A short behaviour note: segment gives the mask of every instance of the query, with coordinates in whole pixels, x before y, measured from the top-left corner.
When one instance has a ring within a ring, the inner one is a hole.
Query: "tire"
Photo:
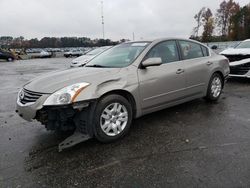
[[[123,97],[119,95],[112,94],[105,97],[100,100],[97,105],[94,116],[94,123],[95,135],[96,139],[100,141],[100,142],[107,143],[115,141],[121,138],[127,134],[131,125],[132,119],[132,109],[131,105],[128,101],[128,100]]]
[[[210,79],[208,88],[207,90],[207,94],[205,98],[208,101],[213,102],[218,101],[218,100],[220,97],[222,92],[223,86],[223,80],[220,74],[218,73],[214,73]]]

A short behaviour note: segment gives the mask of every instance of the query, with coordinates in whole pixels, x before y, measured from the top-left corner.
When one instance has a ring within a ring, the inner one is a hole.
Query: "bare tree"
[[[204,27],[202,37],[202,41],[207,42],[211,41],[213,35],[214,27],[214,20],[212,12],[208,7],[203,13],[202,18],[203,25]]]
[[[216,18],[216,22],[220,30],[222,36],[228,36],[228,34],[229,34],[232,22],[232,17],[238,12],[240,8],[239,4],[233,1],[234,0],[225,1],[225,0],[220,4],[220,8],[217,11]]]
[[[204,11],[205,13],[206,8],[204,6],[194,17],[195,21],[196,19],[197,25],[198,26],[194,27],[193,32],[194,37],[198,37],[199,36],[199,32],[200,28],[202,25],[202,18]]]

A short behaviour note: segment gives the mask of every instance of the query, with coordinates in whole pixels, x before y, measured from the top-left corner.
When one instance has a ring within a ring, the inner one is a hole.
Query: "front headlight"
[[[70,104],[75,101],[76,97],[80,94],[81,91],[90,85],[90,84],[85,82],[83,83],[78,83],[64,88],[57,91],[48,97],[44,104],[44,106],[61,105]]]

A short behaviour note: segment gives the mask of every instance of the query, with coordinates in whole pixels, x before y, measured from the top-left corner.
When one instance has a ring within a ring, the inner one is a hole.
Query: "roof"
[[[190,41],[202,44],[203,43],[201,43],[198,41],[197,41],[190,39],[185,38],[171,37],[168,37],[164,38],[157,38],[153,40],[144,40],[130,41],[125,42],[128,43],[135,43],[146,42],[150,42],[148,43],[153,42],[159,42],[167,40],[183,40]]]

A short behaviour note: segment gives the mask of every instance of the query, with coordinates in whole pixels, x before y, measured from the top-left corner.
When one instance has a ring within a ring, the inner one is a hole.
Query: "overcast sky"
[[[101,13],[101,0],[0,0],[0,36],[23,36],[28,39],[37,37],[38,38],[46,36],[62,37],[63,36],[84,36],[92,38],[102,38]],[[210,7],[214,12],[219,6],[222,0],[133,0],[104,0],[105,37],[115,40],[123,38],[127,38],[132,39],[132,34],[134,31],[136,39],[149,39],[174,36],[179,37],[189,37],[191,33],[192,29],[195,25],[194,16],[203,6]],[[247,4],[250,0],[237,0],[242,6]]]

